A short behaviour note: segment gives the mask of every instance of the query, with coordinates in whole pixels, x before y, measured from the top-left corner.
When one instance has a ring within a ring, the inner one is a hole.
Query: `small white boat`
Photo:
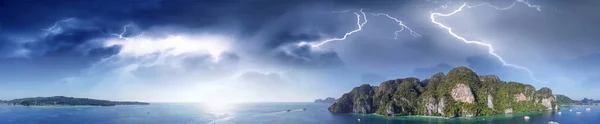
[[[551,121],[549,122],[547,123],[549,124],[560,124],[557,122]]]
[[[586,111],[590,111],[591,109],[590,108],[586,108]]]
[[[581,114],[581,112],[576,112],[576,114]]]
[[[526,120],[530,119],[530,117],[528,116],[524,116],[525,121]]]
[[[568,110],[571,111],[572,111],[572,109]]]
[[[360,118],[357,120],[360,121]]]
[[[561,112],[556,113],[559,115],[560,115],[563,113]]]

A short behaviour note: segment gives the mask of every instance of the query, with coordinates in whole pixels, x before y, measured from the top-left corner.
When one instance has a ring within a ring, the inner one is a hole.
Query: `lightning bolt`
[[[130,24],[126,24],[128,25],[123,26],[123,31],[119,34],[114,34],[116,33],[110,34],[116,36],[121,39],[124,39],[129,40],[129,38],[127,37],[122,36],[127,32],[127,28],[133,26]]]
[[[466,6],[468,8],[473,8],[483,6],[491,7],[497,10],[506,10],[510,9],[516,5],[518,3],[522,3],[526,5],[531,8],[535,8],[537,11],[541,11],[541,6],[537,5],[530,4],[528,1],[522,0],[518,0],[513,2],[508,6],[506,7],[500,7],[492,5],[491,4],[486,2],[487,3],[483,3],[471,6],[465,4],[464,6]]]
[[[411,35],[415,37],[420,37],[420,35],[419,34],[415,32],[407,26],[401,21],[396,18],[393,17],[388,14],[382,13],[371,13],[371,15],[378,16],[386,16],[388,18],[393,20],[398,23],[398,25],[402,28],[399,30],[395,31],[395,35],[394,39],[397,39],[398,35],[398,33],[402,32],[405,29],[409,30]]]
[[[526,71],[531,79],[537,82],[541,82],[546,83],[536,78],[535,78],[534,74],[530,69],[526,67],[508,63],[499,55],[496,53],[494,47],[490,44],[485,43],[478,41],[474,41],[468,40],[463,37],[460,36],[453,32],[451,28],[441,23],[436,21],[436,17],[442,16],[444,17],[448,17],[453,15],[461,11],[466,7],[467,8],[472,8],[482,6],[486,6],[494,8],[498,10],[506,10],[511,8],[518,2],[526,4],[528,7],[535,8],[539,11],[541,11],[541,7],[537,5],[533,5],[529,4],[529,2],[522,0],[518,0],[514,2],[513,2],[510,6],[502,8],[495,6],[492,5],[488,3],[485,3],[472,6],[469,6],[465,3],[457,9],[447,14],[437,13],[432,13],[430,16],[431,22],[447,30],[448,33],[454,37],[466,43],[471,44],[476,44],[482,46],[484,46],[488,48],[488,53],[498,59],[503,65],[504,66],[511,67]]]
[[[53,30],[55,30],[56,27],[56,30],[60,30],[61,28],[62,27],[58,27],[60,23],[63,23],[68,22],[76,18],[68,18],[66,19],[60,20],[54,23],[54,25],[46,29],[43,30],[46,30],[48,32],[53,32]]]
[[[309,45],[312,47],[319,47],[324,44],[334,41],[338,41],[345,40],[348,36],[353,34],[354,33],[361,31],[363,26],[368,22],[366,15],[363,11],[363,9],[361,9],[358,11],[362,14],[357,13],[359,12],[354,12],[357,18],[357,23],[358,28],[349,32],[345,33],[345,34],[342,38],[338,38],[328,39],[315,44],[312,43],[300,42],[300,46],[308,44]],[[363,18],[364,22],[361,21],[361,17]]]
[[[368,20],[366,16],[366,13],[362,10],[364,9],[359,9],[360,15],[357,11],[353,13],[357,16],[357,22],[356,24],[358,28],[349,32],[345,33],[344,37],[338,38],[328,39],[317,43],[313,43],[301,42],[297,45],[301,46],[306,45],[310,45],[311,47],[315,47],[317,48],[327,43],[334,41],[338,41],[345,40],[346,38],[354,33],[361,31],[363,26],[368,22]],[[411,35],[416,37],[420,37],[420,35],[407,26],[400,20],[389,15],[390,14],[380,13],[370,13],[371,15],[376,16],[384,16],[396,22],[402,28],[394,32],[395,36],[394,35],[394,39],[397,39],[398,35],[398,33],[403,31],[404,29],[409,30]],[[344,13],[349,11],[350,10],[346,10],[342,11],[334,11],[334,13]],[[361,16],[363,21],[361,21]]]
[[[126,24],[128,25],[123,26],[123,31],[120,33],[118,34],[114,33],[110,35],[116,36],[120,39],[124,39],[128,41],[132,40],[131,39],[130,37],[123,36],[125,35],[126,32],[127,34],[127,29],[128,27],[132,27],[134,25],[130,24]],[[139,35],[132,37],[133,38],[137,37],[142,36],[146,33],[145,32],[141,32]]]

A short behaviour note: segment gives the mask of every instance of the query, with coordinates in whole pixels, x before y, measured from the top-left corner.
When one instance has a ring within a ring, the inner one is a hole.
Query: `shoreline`
[[[555,112],[555,110],[544,110],[540,111],[534,111],[522,112],[507,114],[500,114],[484,116],[466,117],[454,117],[432,116],[416,115],[402,116],[386,116],[373,113],[368,114],[352,113],[346,113],[353,116],[360,117],[371,117],[387,119],[396,120],[420,120],[437,119],[445,121],[458,121],[467,120],[482,121],[502,119],[512,118],[517,117],[521,117],[531,115],[535,115],[549,113]]]

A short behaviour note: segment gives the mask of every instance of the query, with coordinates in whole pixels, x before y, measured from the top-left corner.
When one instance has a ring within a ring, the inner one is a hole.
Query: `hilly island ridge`
[[[103,100],[84,98],[79,98],[60,96],[54,96],[52,97],[41,97],[23,98],[5,101],[0,100],[0,105],[9,106],[106,106],[127,105],[149,105],[149,103],[132,101],[115,101]]]
[[[502,81],[496,75],[478,75],[470,69],[466,67],[458,67],[450,70],[447,74],[441,72],[434,75],[427,79],[421,80],[413,77],[390,80],[383,82],[378,86],[372,86],[368,84],[364,84],[354,88],[349,92],[344,94],[333,104],[328,108],[330,112],[339,113],[359,113],[368,114],[373,113],[386,116],[431,116],[454,117],[463,117],[484,116],[522,112],[550,110],[558,109],[558,104],[555,97],[552,93],[551,89],[544,87],[537,90],[532,85],[515,82]]]

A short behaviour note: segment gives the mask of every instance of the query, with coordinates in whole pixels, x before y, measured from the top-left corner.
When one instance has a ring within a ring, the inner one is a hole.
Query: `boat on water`
[[[560,115],[563,113],[561,112],[556,113]]]
[[[592,109],[590,108],[586,108],[586,111],[590,111]]]
[[[301,109],[304,110],[308,110],[305,108]]]
[[[576,112],[576,114],[581,114],[581,112]]]
[[[560,124],[557,122],[551,121],[549,122],[547,123],[549,124]]]
[[[290,112],[292,110],[286,110],[286,112]]]
[[[531,117],[527,116],[522,117],[526,120],[531,119],[529,118]]]

